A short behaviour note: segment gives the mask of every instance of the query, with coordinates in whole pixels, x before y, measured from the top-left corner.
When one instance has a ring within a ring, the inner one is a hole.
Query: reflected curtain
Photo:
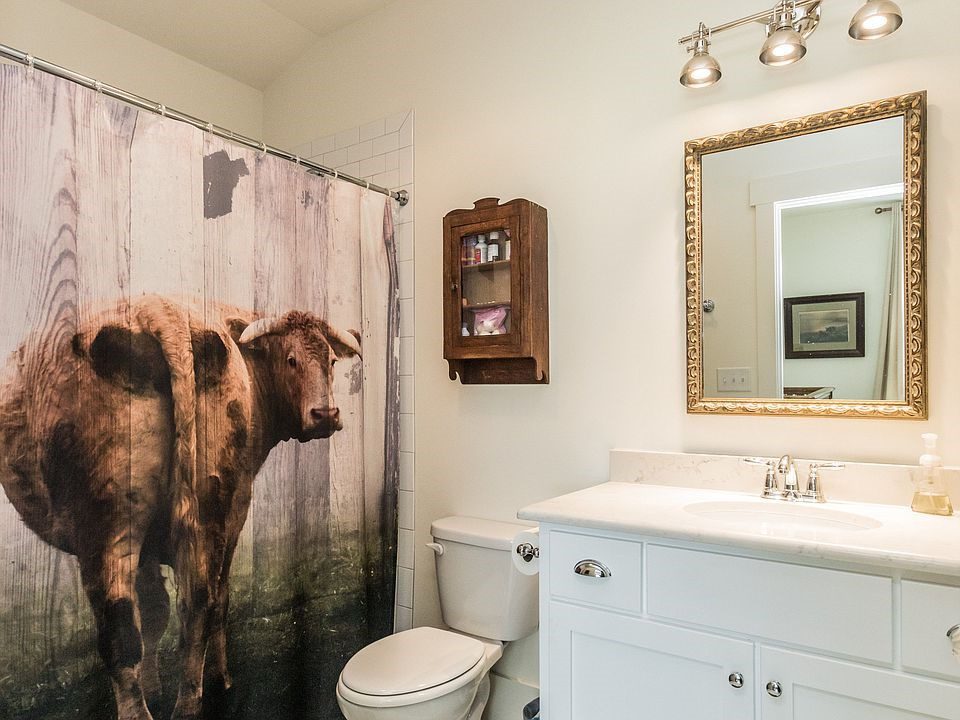
[[[902,202],[897,201],[892,203],[892,210],[889,214],[890,221],[889,238],[885,248],[887,253],[885,292],[882,305],[877,367],[873,397],[878,400],[901,401],[904,397],[904,359],[905,353],[904,340],[903,253],[903,214]]]

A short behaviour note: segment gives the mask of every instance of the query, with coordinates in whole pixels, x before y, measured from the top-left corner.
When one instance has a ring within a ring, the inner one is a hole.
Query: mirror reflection
[[[701,179],[703,396],[707,398],[752,398],[904,402],[905,394],[903,159],[904,117],[896,117],[702,155]]]

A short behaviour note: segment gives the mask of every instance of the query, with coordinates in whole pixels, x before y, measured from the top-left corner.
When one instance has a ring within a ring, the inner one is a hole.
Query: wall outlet
[[[717,388],[719,392],[749,392],[753,391],[753,372],[752,368],[746,367],[740,367],[736,368],[717,368]]]

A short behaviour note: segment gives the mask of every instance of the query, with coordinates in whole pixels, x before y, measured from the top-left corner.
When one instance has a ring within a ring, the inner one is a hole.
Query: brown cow
[[[160,688],[155,649],[169,619],[169,602],[159,565],[172,565],[177,579],[183,665],[174,719],[196,718],[200,713],[205,660],[207,677],[228,688],[225,629],[231,560],[250,505],[253,480],[273,446],[286,439],[306,441],[329,437],[343,426],[332,395],[332,367],[337,359],[360,355],[359,335],[338,331],[313,314],[295,311],[277,317],[255,319],[252,313],[223,307],[201,313],[184,304],[154,296],[121,305],[84,324],[75,334],[56,330],[30,336],[12,357],[0,393],[0,484],[28,527],[50,544],[78,558],[82,581],[96,620],[99,652],[113,681],[119,720],[150,720],[145,698]]]

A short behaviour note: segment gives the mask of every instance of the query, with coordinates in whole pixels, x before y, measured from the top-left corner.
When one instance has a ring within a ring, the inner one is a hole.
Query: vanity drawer
[[[702,625],[889,664],[893,661],[893,633],[892,580],[888,578],[654,545],[648,545],[646,558],[647,608],[651,616]]]
[[[549,570],[549,592],[552,597],[587,603],[602,607],[618,609],[630,612],[641,612],[641,582],[642,544],[599,537],[554,531],[550,533],[548,566]],[[578,574],[574,568],[587,561],[594,561],[610,571],[609,577],[595,577]]]
[[[952,654],[952,645],[946,631],[960,622],[960,588],[903,580],[901,598],[901,636],[902,664],[907,669],[938,674],[960,680],[960,664]]]

